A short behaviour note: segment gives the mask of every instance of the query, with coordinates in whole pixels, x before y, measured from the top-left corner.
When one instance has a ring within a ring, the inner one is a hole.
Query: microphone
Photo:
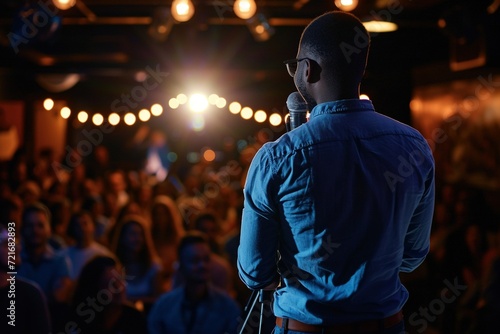
[[[289,113],[285,119],[287,131],[295,130],[294,129],[307,122],[307,117],[306,119],[307,111],[307,104],[302,97],[298,92],[292,92],[288,97],[286,103]]]

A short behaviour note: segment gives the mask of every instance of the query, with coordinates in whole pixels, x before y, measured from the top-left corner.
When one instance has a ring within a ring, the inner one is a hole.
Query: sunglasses
[[[301,58],[299,59],[292,59],[284,61],[284,63],[286,66],[288,72],[291,77],[294,77],[297,69],[298,68],[298,64],[300,61],[308,59],[309,61],[309,58]]]

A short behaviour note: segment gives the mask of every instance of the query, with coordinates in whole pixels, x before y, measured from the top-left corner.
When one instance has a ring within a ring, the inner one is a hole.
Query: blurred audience
[[[66,329],[71,326],[71,333],[94,334],[128,334],[147,333],[146,321],[143,313],[135,308],[131,303],[126,300],[126,283],[122,276],[122,269],[118,261],[112,257],[104,256],[95,256],[83,268],[77,281],[71,305],[71,311],[67,319]]]
[[[143,217],[136,215],[128,215],[118,222],[114,235],[112,236],[111,249],[124,267],[125,277],[127,284],[127,288],[126,293],[128,300],[135,302],[139,301],[148,306],[153,303],[161,292],[162,284],[161,280],[163,277],[161,263],[154,249],[149,228],[146,223]]]
[[[90,214],[85,211],[80,211],[73,214],[68,225],[68,235],[75,243],[62,251],[70,259],[72,267],[70,273],[70,278],[75,281],[79,276],[82,269],[86,263],[96,256],[113,256],[109,249],[95,241],[95,224]]]
[[[170,333],[183,334],[193,333],[216,334],[226,333],[231,334],[236,333],[241,309],[232,297],[210,284],[210,262],[211,253],[208,239],[200,232],[191,231],[187,233],[181,240],[178,248],[179,270],[185,280],[182,285],[161,296],[153,306],[149,314],[148,325],[150,334]]]

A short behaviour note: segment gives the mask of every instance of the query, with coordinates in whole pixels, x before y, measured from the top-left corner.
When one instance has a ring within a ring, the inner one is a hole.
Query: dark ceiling
[[[232,9],[233,0],[193,0],[196,10],[194,17],[188,22],[174,25],[166,40],[157,40],[148,31],[157,13],[168,12],[172,1],[164,0],[79,0],[76,7],[50,15],[39,14],[39,19],[49,18],[49,23],[39,23],[40,28],[27,38],[30,16],[25,3],[30,3],[29,8],[44,11],[43,4],[53,9],[50,0],[25,1],[3,0],[0,4],[0,99],[38,99],[48,94],[37,82],[37,75],[79,73],[80,81],[72,89],[52,95],[70,102],[103,111],[109,110],[110,102],[134,87],[137,72],[159,69],[168,75],[162,90],[153,92],[147,97],[172,96],[193,86],[204,87],[223,96],[246,103],[254,108],[282,109],[287,96],[294,89],[292,80],[286,73],[282,60],[295,57],[301,31],[310,20],[327,11],[335,9],[334,0],[256,0],[258,10],[266,15],[276,31],[268,41],[260,42],[254,40],[243,20],[237,18]],[[500,9],[496,10],[500,0],[360,0],[358,7],[353,13],[362,19],[374,13],[399,25],[399,31],[372,35],[372,46],[363,91],[368,93],[384,113],[409,122],[408,104],[414,82],[414,72],[420,68],[437,65],[447,70],[451,54],[450,41],[466,41],[463,49],[467,50],[469,41],[477,41],[482,33],[485,37],[484,45],[487,51],[487,67],[498,67],[500,63]],[[438,23],[441,18],[446,18],[446,28],[439,27]],[[440,72],[433,72],[432,80],[440,76]],[[57,28],[50,33],[49,27]]]

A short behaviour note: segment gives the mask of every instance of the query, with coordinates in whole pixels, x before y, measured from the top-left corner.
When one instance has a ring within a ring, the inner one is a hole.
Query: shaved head
[[[304,30],[300,40],[300,47],[299,52],[302,57],[308,54],[318,60],[324,67],[327,81],[331,76],[348,84],[358,84],[361,80],[365,70],[370,42],[369,34],[359,19],[355,16],[346,12],[336,11],[323,14],[312,21]]]

